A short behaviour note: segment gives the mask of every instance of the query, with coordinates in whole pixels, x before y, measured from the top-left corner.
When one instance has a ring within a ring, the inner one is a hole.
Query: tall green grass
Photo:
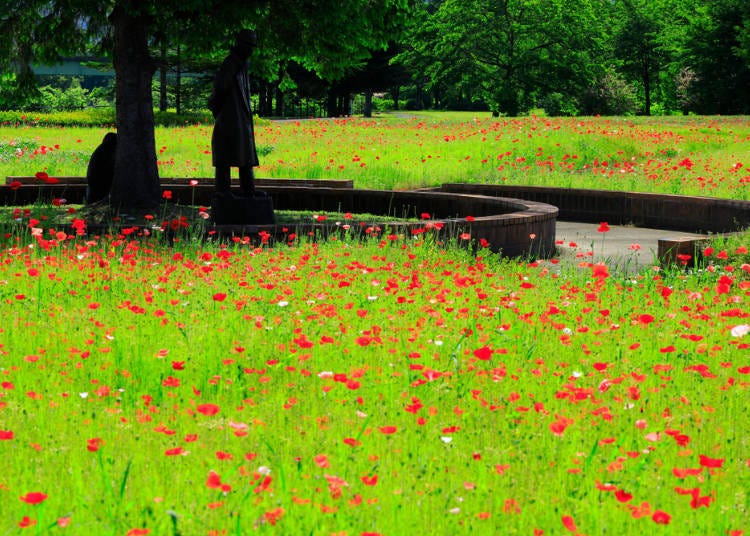
[[[0,331],[0,457],[4,458],[0,527],[5,532],[67,532],[75,534],[394,534],[417,533],[444,534],[564,534],[568,526],[587,534],[726,534],[746,527],[750,427],[740,416],[746,407],[748,348],[743,307],[749,288],[747,254],[732,250],[710,270],[650,272],[621,279],[602,266],[558,266],[548,261],[523,263],[387,237],[262,248],[181,242],[171,249],[152,241],[62,239],[51,243],[24,237],[0,253],[0,307],[7,321]]]
[[[493,118],[486,114],[433,113],[415,114],[385,114],[372,119],[355,118],[300,121],[261,122],[256,125],[256,142],[267,149],[256,175],[263,177],[292,178],[353,178],[358,188],[406,189],[457,182],[626,190],[748,199],[750,153],[750,123],[745,117],[588,118]],[[25,124],[0,128],[0,175],[28,175],[40,170],[59,175],[84,175],[89,155],[108,129],[104,128],[42,127]],[[162,177],[212,177],[210,146],[212,125],[206,123],[156,128],[157,156]]]
[[[219,244],[206,234],[180,235],[170,248],[155,227],[101,237],[70,236],[58,224],[65,207],[35,206],[3,218],[0,262],[0,429],[0,532],[95,534],[472,534],[739,534],[749,525],[750,425],[741,417],[747,409],[750,275],[749,232],[715,239],[695,268],[655,268],[625,275],[604,264],[507,260],[479,248],[476,254],[434,228],[413,237],[375,231],[368,240],[340,233],[327,240],[299,236],[269,247],[253,236]],[[653,170],[643,183],[672,187],[714,183],[727,195],[743,197],[746,124],[744,118],[653,120],[523,118],[515,120],[436,116],[259,124],[258,139],[276,149],[264,161],[264,174],[309,171],[317,176],[358,174],[358,187],[379,175],[382,188],[446,182],[446,173],[476,165],[491,151],[502,152],[507,180],[544,180],[633,181]],[[2,167],[22,176],[47,168],[52,175],[82,175],[86,152],[97,144],[106,129],[68,127],[51,129],[25,125],[0,130]],[[158,129],[161,168],[203,176],[210,125]],[[638,162],[620,178],[616,162]]]

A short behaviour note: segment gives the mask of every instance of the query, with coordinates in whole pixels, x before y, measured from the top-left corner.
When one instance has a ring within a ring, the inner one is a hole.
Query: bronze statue
[[[212,138],[212,159],[215,170],[217,194],[228,194],[230,190],[230,167],[238,167],[241,190],[245,196],[252,197],[254,193],[254,167],[259,165],[254,136],[252,113],[250,101],[250,88],[248,72],[248,58],[257,44],[257,34],[250,30],[241,30],[238,34],[229,55],[223,62],[215,78],[212,96],[209,101],[209,107],[213,114],[215,122]]]
[[[87,169],[87,176],[86,203],[91,204],[108,198],[111,190],[114,176],[115,162],[115,156],[117,144],[117,134],[110,132],[105,135],[101,144],[96,148],[91,157]]]

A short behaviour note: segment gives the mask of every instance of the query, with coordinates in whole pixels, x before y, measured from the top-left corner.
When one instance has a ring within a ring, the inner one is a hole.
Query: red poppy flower
[[[597,232],[604,233],[610,231],[610,227],[609,227],[607,222],[601,222],[599,228],[598,226]]]
[[[29,516],[24,516],[22,520],[19,523],[19,527],[22,528],[27,528],[33,526],[37,524],[37,520],[27,517]]]
[[[376,485],[378,480],[378,476],[377,475],[374,475],[370,476],[362,476],[361,479],[364,484],[368,486],[374,486]]]
[[[200,413],[207,416],[212,416],[218,413],[220,409],[218,405],[209,403],[201,404],[197,406],[196,410]]]
[[[379,428],[380,432],[386,435],[394,434],[397,430],[398,429],[394,426],[384,426]]]
[[[656,510],[652,515],[652,519],[655,523],[660,524],[669,524],[671,517],[668,513],[660,510]]]
[[[633,495],[628,493],[623,490],[616,490],[614,494],[616,499],[620,502],[628,502],[633,499]]]
[[[48,495],[41,492],[30,492],[25,495],[20,497],[20,500],[29,504],[35,505],[41,503],[48,498]]]
[[[261,493],[267,490],[272,482],[272,478],[269,476],[265,476],[258,486],[252,490],[254,491],[253,492],[257,494]]]
[[[231,485],[223,484],[221,481],[220,475],[214,471],[210,470],[206,482],[206,486],[211,489],[220,489],[225,492],[231,491]]]
[[[577,528],[574,519],[570,516],[565,515],[567,516],[562,516],[561,520],[564,526],[568,531],[576,533],[577,532]]]
[[[510,468],[509,464],[499,464],[495,465],[495,471],[500,475],[504,474],[505,471]]]
[[[486,346],[484,346],[472,352],[477,359],[487,361],[491,359],[492,355],[492,349]]]
[[[0,430],[0,440],[10,440],[14,438],[14,432],[9,430]]]
[[[227,296],[226,293],[215,293],[213,296],[213,300],[219,302],[221,302],[225,300]]]
[[[16,180],[17,181],[13,181],[9,184],[9,188],[14,191],[19,189],[22,185],[22,183],[21,182]]]
[[[566,428],[574,422],[572,419],[562,416],[557,416],[557,420],[550,424],[549,428],[552,433],[557,436],[562,436]]]
[[[98,451],[100,447],[104,444],[104,441],[100,438],[96,437],[98,438],[92,438],[87,440],[87,450],[90,452],[94,452]]]
[[[170,190],[164,190],[162,194],[163,199],[168,200],[172,199],[172,191]]]
[[[699,455],[699,462],[701,466],[709,468],[722,468],[724,461],[724,459],[716,459],[708,457],[704,455]]]
[[[689,476],[697,476],[702,472],[703,468],[687,468],[683,469],[679,468],[673,468],[673,474],[678,478],[683,479]]]
[[[638,316],[638,321],[642,324],[647,324],[645,325],[652,323],[655,319],[652,315],[648,314],[642,314]]]
[[[179,387],[180,385],[180,380],[177,378],[170,376],[168,376],[164,381],[163,379],[162,385],[165,387]]]

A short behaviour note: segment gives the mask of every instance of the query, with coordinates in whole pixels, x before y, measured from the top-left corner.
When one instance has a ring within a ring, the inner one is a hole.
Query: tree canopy
[[[30,66],[31,61],[54,62],[62,55],[95,52],[110,55],[114,64],[118,143],[111,203],[124,208],[159,204],[160,192],[154,137],[153,103],[151,89],[153,76],[157,66],[158,45],[165,41],[178,41],[189,55],[217,56],[227,52],[234,34],[242,27],[257,29],[260,44],[255,72],[269,76],[278,71],[278,66],[293,60],[324,78],[334,80],[344,76],[348,67],[366,61],[373,50],[384,48],[408,10],[407,0],[162,0],[158,3],[135,0],[4,0],[0,14],[0,60],[16,69],[18,82],[27,89],[32,86]]]

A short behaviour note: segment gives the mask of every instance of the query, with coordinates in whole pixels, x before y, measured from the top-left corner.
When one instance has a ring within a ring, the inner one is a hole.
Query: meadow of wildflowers
[[[405,189],[451,182],[468,182],[539,185],[616,190],[628,190],[747,199],[750,180],[750,121],[745,117],[594,118],[500,118],[454,113],[450,114],[388,115],[373,119],[351,118],[301,121],[265,122],[255,130],[258,144],[272,151],[263,157],[257,176],[283,178],[353,178],[357,187]],[[60,128],[7,125],[0,127],[0,176],[28,175],[30,171],[44,171],[54,176],[85,175],[88,158],[107,130],[103,128]],[[156,130],[158,161],[162,177],[212,177],[210,150],[211,127],[204,124],[170,128],[160,127]]]
[[[49,206],[44,219],[32,207],[11,216],[0,254],[0,422],[0,532],[11,534],[213,535],[262,533],[277,534],[713,534],[740,536],[750,527],[750,424],[746,419],[750,381],[750,259],[747,234],[716,240],[695,269],[651,267],[635,274],[614,273],[605,263],[507,260],[480,248],[475,256],[464,248],[436,247],[441,231],[435,227],[407,238],[382,230],[363,240],[341,234],[319,243],[302,237],[271,245],[239,238],[224,245],[185,238],[168,248],[156,233],[133,229],[109,236],[86,236],[55,229],[48,214],[69,209]],[[690,171],[676,160],[690,158],[692,169],[709,167],[696,142],[680,141],[678,152],[695,143],[693,154],[654,155],[654,160],[673,162],[672,178]],[[58,144],[8,174],[34,175],[66,150],[65,129]],[[728,196],[745,191],[744,165],[711,178]],[[598,160],[564,175],[604,182],[615,160]],[[563,120],[519,119],[536,146],[532,127]],[[428,138],[433,128],[413,126],[406,138]],[[632,141],[637,161],[652,149]],[[281,124],[280,129],[312,129],[303,122]],[[349,121],[327,123],[330,129],[354,128]],[[628,120],[590,119],[600,127]],[[701,135],[734,129],[724,122]],[[278,157],[284,144],[268,138]],[[20,166],[15,154],[1,166]],[[183,130],[190,139],[202,126]]]

